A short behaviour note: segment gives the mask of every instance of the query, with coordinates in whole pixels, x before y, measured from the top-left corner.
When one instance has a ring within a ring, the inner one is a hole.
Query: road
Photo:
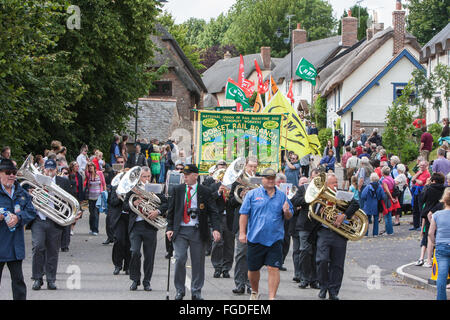
[[[159,231],[155,265],[151,284],[153,291],[146,293],[141,285],[137,291],[129,291],[131,280],[123,272],[115,277],[112,273],[114,268],[111,259],[112,245],[101,245],[106,238],[104,229],[105,223],[105,214],[100,215],[100,236],[89,236],[88,212],[76,225],[69,252],[60,252],[56,285],[59,289],[55,291],[46,290],[46,283],[39,292],[31,290],[32,283],[31,276],[31,231],[25,231],[26,244],[26,256],[23,267],[27,289],[27,298],[31,300],[153,300],[165,300],[166,296],[168,261],[165,257],[164,233]],[[435,293],[406,284],[393,274],[397,267],[416,260],[419,253],[419,234],[408,231],[410,217],[405,217],[401,226],[395,227],[395,235],[390,237],[366,238],[357,242],[349,242],[342,287],[339,295],[342,300],[435,300]],[[249,295],[235,296],[231,291],[234,287],[233,276],[228,279],[212,277],[214,271],[209,257],[206,257],[206,278],[202,294],[206,300],[249,300]],[[300,289],[293,281],[292,247],[284,265],[289,269],[282,273],[277,299],[284,300],[317,300],[318,289]],[[12,300],[9,272],[5,265],[0,290],[0,300]],[[261,299],[267,299],[267,271],[263,269],[261,273],[260,289]],[[173,285],[173,268],[171,268],[170,299],[174,299],[175,293]],[[190,294],[188,290],[185,299],[190,299]],[[385,228],[381,224],[380,231]]]

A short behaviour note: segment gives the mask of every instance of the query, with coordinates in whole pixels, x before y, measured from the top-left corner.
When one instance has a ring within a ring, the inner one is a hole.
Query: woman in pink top
[[[393,234],[392,216],[400,206],[398,199],[392,195],[394,190],[395,183],[393,179],[390,174],[390,169],[388,166],[384,166],[381,170],[382,176],[382,186],[385,193],[387,197],[382,201],[383,209],[383,215],[385,220],[385,224],[386,232],[389,235]]]
[[[104,176],[102,171],[96,170],[95,163],[89,162],[87,166],[86,176],[85,183],[86,190],[85,191],[85,195],[88,199],[90,216],[89,215],[90,234],[96,236],[99,232],[98,228],[99,220],[99,213],[96,204],[98,198],[105,189],[106,191],[106,184]]]

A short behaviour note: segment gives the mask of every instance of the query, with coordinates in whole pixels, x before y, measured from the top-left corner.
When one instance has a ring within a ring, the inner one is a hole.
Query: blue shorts
[[[252,243],[248,241],[247,242],[248,247],[247,252],[248,271],[256,271],[260,270],[263,265],[279,268],[282,266],[282,248],[283,240],[277,241],[269,247],[258,243]]]

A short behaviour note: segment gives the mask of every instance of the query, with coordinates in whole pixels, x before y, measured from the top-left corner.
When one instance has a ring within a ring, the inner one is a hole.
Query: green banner
[[[314,66],[314,65],[310,63],[310,62],[303,58],[302,58],[299,63],[297,67],[296,74],[297,75],[301,78],[312,83],[315,87],[316,83],[317,71]]]
[[[224,160],[229,164],[238,157],[243,157],[252,156],[258,158],[258,172],[269,167],[277,171],[280,169],[280,131],[282,118],[282,114],[247,113],[203,111],[199,111],[195,129],[195,161],[199,168],[200,174],[207,174],[210,167],[214,165],[220,160]]]
[[[246,96],[244,91],[235,83],[229,81],[227,83],[225,91],[226,91],[226,99],[228,99],[236,101],[237,103],[241,103],[244,108],[250,108],[249,100]]]

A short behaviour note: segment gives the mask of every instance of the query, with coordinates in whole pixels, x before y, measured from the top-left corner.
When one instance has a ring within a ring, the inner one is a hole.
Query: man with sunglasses
[[[25,257],[24,226],[35,218],[36,212],[33,206],[29,195],[16,181],[17,168],[10,159],[2,159],[0,162],[0,207],[5,212],[9,212],[10,218],[9,223],[6,222],[4,214],[0,214],[0,283],[4,265],[7,264],[11,275],[12,291],[14,300],[26,300],[26,286],[23,275],[22,266],[22,261]],[[9,230],[15,227],[14,231]]]
[[[56,290],[56,279],[59,251],[63,231],[64,227],[59,225],[49,218],[42,212],[38,210],[36,217],[31,224],[32,238],[32,278],[34,281],[32,288],[34,290],[39,290],[43,284],[43,275],[46,274],[47,286],[48,290]],[[75,196],[74,192],[68,179],[57,176],[57,168],[56,161],[52,159],[48,159],[44,165],[44,175],[50,177],[55,184],[73,196]]]

